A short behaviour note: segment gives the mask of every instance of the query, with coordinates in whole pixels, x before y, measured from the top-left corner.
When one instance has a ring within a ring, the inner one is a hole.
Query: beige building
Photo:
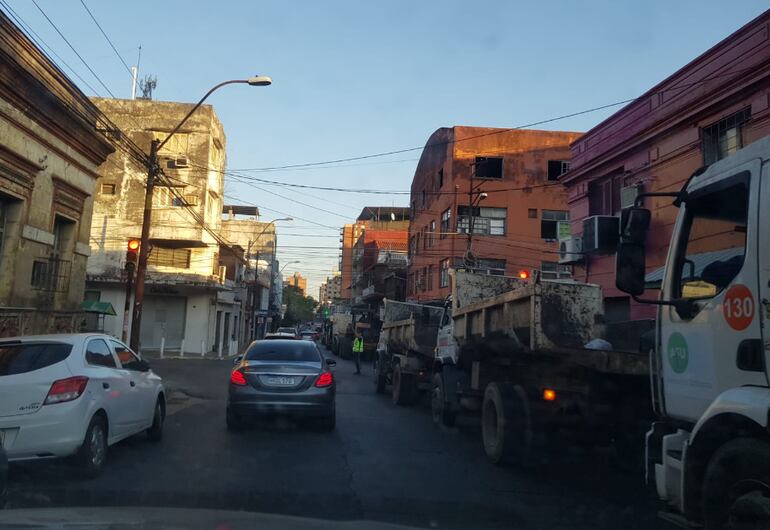
[[[0,337],[50,332],[68,332],[81,330],[86,320],[81,309],[86,273],[86,261],[90,251],[88,243],[98,167],[114,149],[96,129],[97,110],[85,95],[15,26],[0,11]]]
[[[322,283],[319,289],[319,301],[321,304],[333,302],[341,298],[342,284],[342,277],[340,271],[334,271],[332,277],[327,277],[326,281]]]
[[[223,173],[226,163],[224,130],[212,107],[204,104],[159,152],[160,165],[165,175],[155,186],[148,267],[141,334],[142,349],[157,349],[163,341],[167,349],[181,349],[188,353],[227,352],[237,351],[242,336],[243,301],[236,285],[241,282],[244,265],[241,251],[232,252],[231,270],[220,262],[220,252],[223,203]],[[105,332],[121,336],[124,322],[126,245],[129,240],[140,237],[147,173],[120,153],[115,153],[102,168],[91,231],[91,256],[88,262],[87,297],[111,302],[119,315],[105,322]],[[142,100],[97,99],[93,102],[139,146],[148,150],[152,139],[163,140],[191,109],[191,104]]]

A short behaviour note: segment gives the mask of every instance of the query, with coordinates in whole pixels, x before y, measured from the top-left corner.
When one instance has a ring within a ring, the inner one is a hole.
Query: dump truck
[[[401,405],[409,404],[415,400],[420,389],[429,389],[431,370],[434,361],[438,332],[441,326],[445,324],[448,312],[446,305],[436,306],[396,301],[385,299],[383,309],[383,320],[373,369],[375,388],[378,393],[384,393],[388,384],[392,384],[393,391],[392,396],[394,403]]]
[[[616,259],[616,286],[639,302],[657,305],[655,340],[649,351],[652,404],[657,418],[646,434],[646,478],[664,504],[663,517],[690,528],[703,526],[708,530],[727,528],[770,528],[770,363],[770,233],[770,136],[756,141],[688,177],[679,191],[638,194],[634,207],[623,210],[620,221],[620,242]],[[645,260],[646,239],[653,215],[643,204],[649,196],[668,197],[679,211],[672,233],[665,266],[650,273]],[[658,293],[645,296],[645,287],[654,280],[661,281]]]
[[[627,349],[621,350],[605,339],[612,335],[604,319],[601,287],[567,280],[541,280],[536,273],[528,280],[452,269],[452,302],[439,307],[387,302],[375,374],[375,387],[380,391],[391,382],[393,402],[402,406],[414,402],[421,389],[429,390],[434,421],[451,427],[459,414],[480,417],[484,451],[493,462],[527,462],[534,449],[563,441],[589,448],[601,445],[613,446],[626,458],[637,457],[641,466],[641,438],[651,420],[648,353],[639,347],[643,334],[653,328],[652,320],[626,324],[622,334]]]

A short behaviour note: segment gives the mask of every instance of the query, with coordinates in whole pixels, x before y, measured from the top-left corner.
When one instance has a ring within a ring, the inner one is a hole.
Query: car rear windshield
[[[264,342],[258,342],[249,349],[246,354],[246,360],[270,361],[321,362],[321,357],[315,345],[307,342],[295,341],[283,341],[272,340]]]
[[[65,360],[71,352],[72,345],[63,343],[0,343],[0,376],[16,375],[35,371]]]
[[[282,327],[277,330],[277,333],[286,333],[295,334],[296,332],[296,330],[292,328]]]

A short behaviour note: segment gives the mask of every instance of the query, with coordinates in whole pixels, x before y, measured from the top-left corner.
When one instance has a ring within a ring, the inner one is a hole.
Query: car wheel
[[[234,432],[242,430],[243,424],[242,420],[233,412],[228,408],[226,414],[226,426],[228,431]]]
[[[412,374],[403,374],[400,363],[393,366],[392,400],[394,404],[402,406],[411,404],[414,396],[414,383]]]
[[[77,454],[78,463],[82,473],[87,478],[94,478],[100,474],[104,467],[106,460],[108,447],[107,442],[107,426],[104,417],[100,415],[95,415],[91,420],[85,434],[84,440]]]
[[[384,358],[383,354],[378,354],[374,362],[374,381],[376,393],[381,394],[385,393],[386,383],[385,365]]]
[[[165,418],[165,408],[163,404],[163,400],[158,396],[155,406],[152,426],[146,430],[147,437],[151,441],[160,441],[163,436],[163,426]]]

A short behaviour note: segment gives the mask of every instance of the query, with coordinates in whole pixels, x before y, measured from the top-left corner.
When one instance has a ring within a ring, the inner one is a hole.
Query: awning
[[[81,303],[81,309],[87,312],[97,313],[102,314],[116,316],[116,313],[111,303],[107,302],[92,300],[87,300]]]

